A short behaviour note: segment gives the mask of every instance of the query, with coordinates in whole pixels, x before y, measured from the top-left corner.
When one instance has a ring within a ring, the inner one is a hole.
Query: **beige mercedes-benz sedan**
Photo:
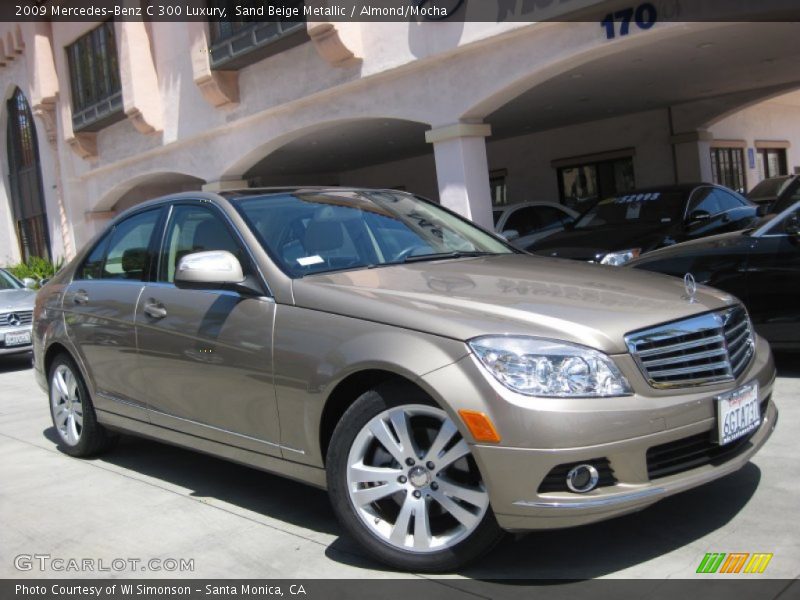
[[[753,333],[747,313],[737,299],[719,291],[661,275],[528,255],[440,206],[406,193],[384,190],[303,188],[179,194],[138,205],[121,215],[38,293],[34,317],[34,363],[65,453],[83,457],[109,450],[120,431],[184,446],[327,488],[341,525],[374,556],[396,567],[417,571],[452,570],[485,552],[506,532],[575,526],[643,509],[661,499],[737,471],[765,443],[776,423],[777,411],[771,397],[776,372],[768,344]]]

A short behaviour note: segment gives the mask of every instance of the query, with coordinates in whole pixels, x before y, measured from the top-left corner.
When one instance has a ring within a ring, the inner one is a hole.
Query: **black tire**
[[[343,527],[371,556],[396,569],[414,572],[436,573],[454,571],[484,555],[496,545],[506,533],[498,525],[490,506],[486,510],[481,521],[469,535],[453,546],[437,551],[417,552],[404,550],[391,545],[368,528],[357,514],[348,490],[347,474],[349,453],[359,433],[370,420],[390,408],[423,404],[438,408],[430,399],[416,387],[390,383],[364,393],[347,410],[335,428],[328,448],[326,465],[328,492],[335,514]]]
[[[77,457],[87,457],[99,455],[111,449],[118,440],[118,435],[108,430],[98,423],[91,398],[84,380],[80,371],[72,358],[65,354],[60,354],[53,361],[48,372],[49,402],[51,417],[54,427],[59,438],[59,448],[67,454]],[[54,378],[56,373],[60,368],[69,370],[74,378],[76,385],[75,389],[82,409],[82,422],[77,443],[72,443],[60,429],[56,421],[53,398],[54,394]]]

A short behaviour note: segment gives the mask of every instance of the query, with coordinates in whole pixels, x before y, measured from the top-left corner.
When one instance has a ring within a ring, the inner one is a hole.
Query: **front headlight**
[[[634,248],[625,250],[609,253],[604,256],[600,262],[604,265],[620,266],[640,256],[641,252],[641,248]]]
[[[550,340],[526,337],[487,336],[470,340],[468,344],[483,365],[495,378],[512,391],[527,395],[547,397],[606,397],[627,395],[632,393],[629,383],[608,356],[591,348]]]

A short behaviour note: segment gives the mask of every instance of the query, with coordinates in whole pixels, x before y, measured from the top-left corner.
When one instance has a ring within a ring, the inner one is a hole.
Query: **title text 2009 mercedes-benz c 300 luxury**
[[[53,421],[66,453],[85,457],[109,449],[118,430],[156,438],[328,488],[334,510],[345,529],[375,556],[396,567],[426,572],[456,568],[490,548],[503,532],[574,526],[639,510],[667,496],[740,469],[769,437],[778,415],[771,397],[775,372],[769,346],[754,334],[745,308],[728,294],[662,275],[527,255],[435,204],[395,191],[316,188],[180,194],[145,203],[127,211],[38,293],[34,321],[35,366],[40,383],[48,392]]]

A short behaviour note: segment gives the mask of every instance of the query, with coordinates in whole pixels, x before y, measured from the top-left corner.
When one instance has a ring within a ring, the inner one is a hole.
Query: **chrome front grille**
[[[684,387],[711,384],[734,380],[747,368],[754,353],[754,341],[749,317],[743,307],[737,306],[729,309],[705,314],[627,335],[625,339],[628,348],[651,386],[658,388]]]
[[[29,311],[13,311],[0,313],[0,327],[15,326],[30,325],[32,322],[32,311],[28,310]]]

